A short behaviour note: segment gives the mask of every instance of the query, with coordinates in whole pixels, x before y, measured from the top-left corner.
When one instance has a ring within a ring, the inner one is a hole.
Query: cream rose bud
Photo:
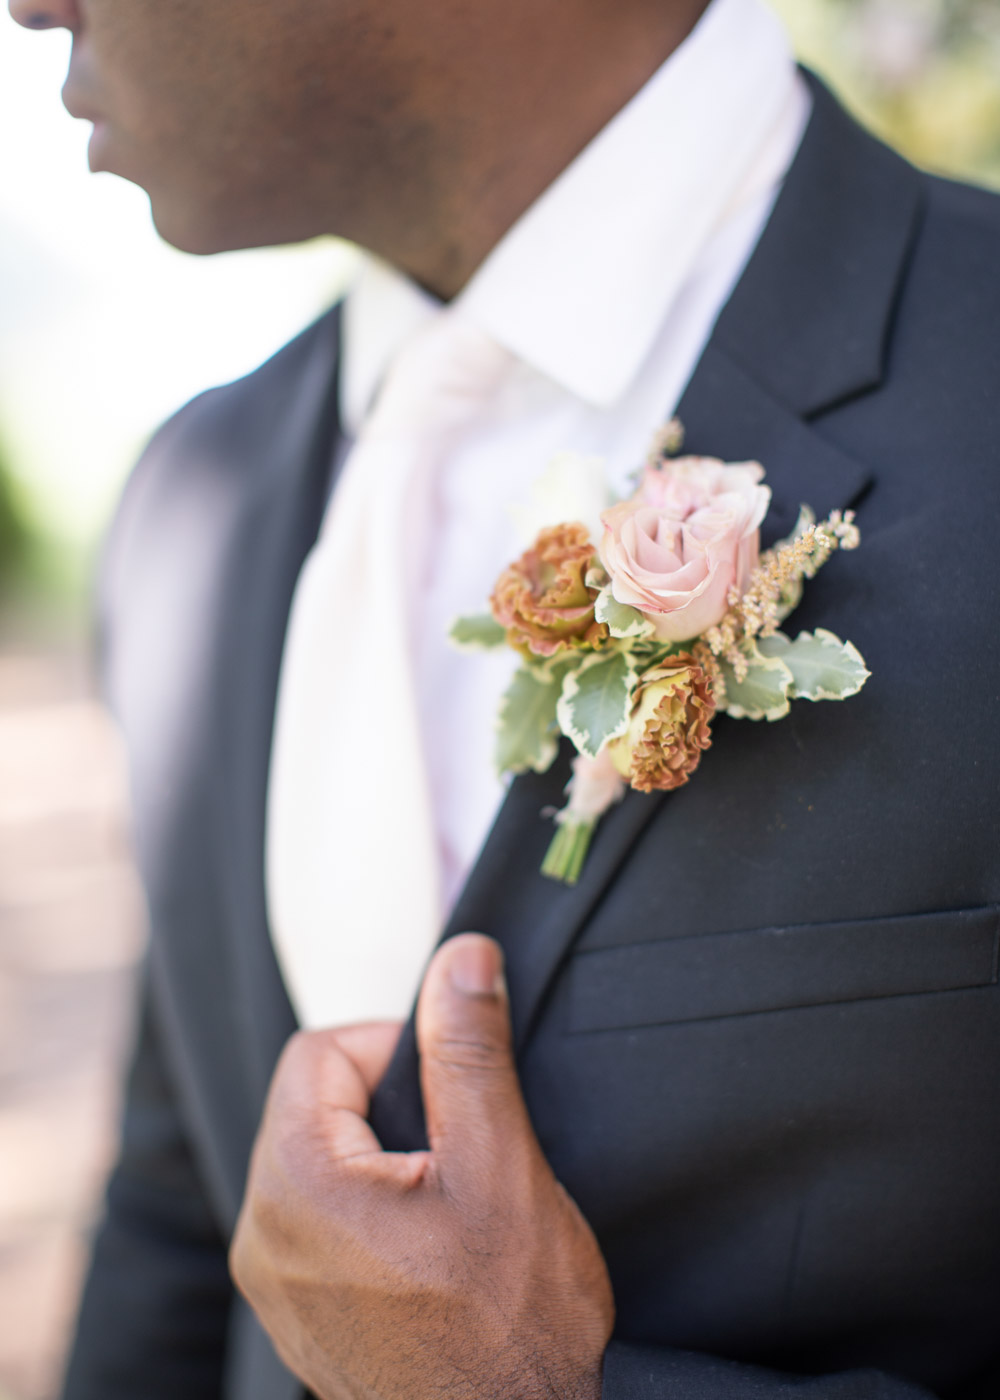
[[[666,642],[691,641],[719,622],[726,610],[731,587],[744,591],[759,557],[759,528],[770,504],[771,490],[761,484],[764,469],[755,462],[728,465],[714,459],[683,458],[648,468],[637,496],[602,513],[604,533],[599,552],[616,601],[639,609],[654,627],[658,638]]]

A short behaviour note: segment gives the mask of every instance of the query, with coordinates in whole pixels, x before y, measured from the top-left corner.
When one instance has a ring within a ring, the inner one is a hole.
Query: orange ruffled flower
[[[672,790],[685,784],[700,762],[702,752],[711,746],[710,725],[716,709],[710,681],[704,669],[686,652],[668,658],[642,676],[635,692],[632,712],[627,732],[608,744],[608,753],[619,773],[633,788],[644,792]]]
[[[572,522],[541,530],[533,546],[501,574],[490,601],[493,616],[506,630],[508,644],[524,654],[549,657],[567,649],[597,645],[609,636],[607,627],[595,620],[594,606],[599,590],[587,586],[584,578],[594,562],[595,549],[586,526]]]

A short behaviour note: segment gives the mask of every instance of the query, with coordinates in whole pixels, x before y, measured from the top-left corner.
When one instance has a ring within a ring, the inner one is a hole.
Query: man
[[[67,1381],[68,1400],[126,1397],[424,1397],[970,1399],[1000,1394],[997,754],[990,704],[999,691],[993,520],[1000,502],[1000,207],[994,197],[922,176],[855,128],[818,83],[797,73],[771,18],[749,0],[556,0],[550,5],[381,1],[11,0],[16,19],[74,31],[67,105],[96,122],[91,161],[143,184],[165,237],[198,253],[337,231],[380,257],[347,301],[245,381],[202,397],[160,432],[130,483],[110,542],[102,586],[104,675],[130,747],[138,850],[153,926],[148,985],[122,1140]],[[874,677],[848,706],[803,706],[776,727],[718,722],[712,750],[688,787],[664,798],[633,793],[601,823],[579,885],[568,890],[538,873],[569,766],[515,780],[497,813],[487,731],[504,675],[444,649],[448,613],[474,608],[513,548],[509,520],[556,449],[600,455],[618,489],[675,409],[693,452],[763,461],[774,497],[765,535],[787,534],[803,500],[820,512],[857,506],[864,544],[812,582],[797,618],[856,640]],[[447,934],[401,1036],[439,909]]]

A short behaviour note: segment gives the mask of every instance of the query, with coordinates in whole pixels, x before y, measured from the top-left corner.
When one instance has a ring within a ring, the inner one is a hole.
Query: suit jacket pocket
[[[571,961],[566,992],[570,1033],[678,1023],[868,999],[980,987],[996,982],[1000,939],[1000,905],[955,911],[694,936],[580,952]]]

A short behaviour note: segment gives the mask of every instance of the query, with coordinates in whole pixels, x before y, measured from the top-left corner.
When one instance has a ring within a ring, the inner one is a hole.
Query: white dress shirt
[[[526,547],[517,516],[554,455],[566,451],[602,459],[610,488],[623,495],[657,428],[671,417],[712,329],[759,238],[805,129],[811,103],[781,25],[760,0],[714,0],[689,38],[508,231],[452,306],[509,355],[507,370],[493,390],[489,410],[437,470],[431,507],[432,549],[415,601],[415,676],[438,851],[442,920],[474,862],[504,792],[492,762],[495,711],[517,660],[507,653],[460,654],[447,642],[448,625],[457,614],[481,611],[499,571]],[[368,258],[345,303],[341,389],[342,421],[350,437],[360,432],[401,347],[443,309],[436,301],[385,264]],[[309,971],[314,928],[279,926],[272,906],[272,930],[291,998],[305,1025],[328,1024],[321,988]],[[400,989],[392,1014],[407,1015],[415,986]],[[359,987],[357,1020],[366,1018],[371,1000]],[[330,894],[318,888],[312,893],[321,907]]]

